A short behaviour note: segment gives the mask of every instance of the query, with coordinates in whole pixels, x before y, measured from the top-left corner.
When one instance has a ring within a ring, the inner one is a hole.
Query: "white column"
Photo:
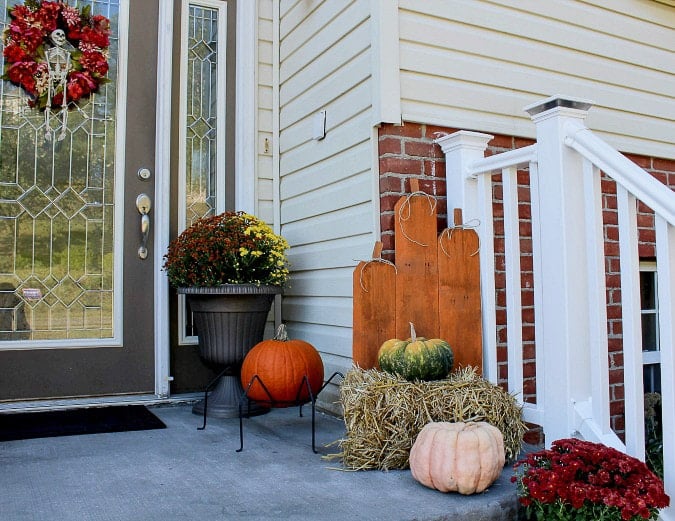
[[[539,198],[539,218],[541,252],[533,252],[541,256],[541,309],[536,310],[540,317],[541,330],[537,340],[542,342],[545,353],[543,366],[545,387],[556,391],[544,394],[543,415],[547,446],[557,439],[573,436],[576,430],[575,403],[588,401],[590,396],[589,315],[587,292],[587,268],[590,253],[585,238],[583,161],[581,156],[563,143],[566,135],[584,127],[583,122],[592,103],[585,101],[561,98],[549,98],[525,108],[536,125]]]
[[[256,147],[257,139],[257,109],[256,98],[257,68],[257,0],[251,0],[237,3],[236,26],[236,96],[235,167],[235,209],[252,213],[256,213],[257,203],[256,199],[257,169]]]

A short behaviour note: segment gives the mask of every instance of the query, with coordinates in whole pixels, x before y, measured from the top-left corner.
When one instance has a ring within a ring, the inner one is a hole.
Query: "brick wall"
[[[438,203],[438,232],[447,226],[447,211],[444,154],[434,141],[439,135],[453,133],[455,129],[406,122],[402,127],[386,124],[379,129],[379,170],[381,239],[383,243],[383,257],[391,261],[395,261],[394,226],[394,206],[400,197],[410,193],[410,178],[418,178],[421,191],[435,196]],[[602,178],[607,273],[607,305],[609,344],[611,414],[612,428],[621,435],[624,429],[623,404],[623,370],[620,289],[616,187],[610,179]],[[524,397],[526,401],[536,402],[534,324],[534,297],[532,275],[532,256],[529,172],[521,169],[518,173],[519,210],[521,242],[523,342],[524,374]],[[493,175],[493,207],[495,234],[495,295],[497,306],[497,356],[500,383],[505,386],[507,376],[506,353],[506,327],[503,217],[501,175]],[[654,217],[649,209],[641,203],[638,208],[638,223],[640,238],[639,254],[643,258],[655,257]],[[675,161],[630,155],[630,159],[665,184],[675,189]],[[490,142],[486,154],[490,155],[532,144],[531,140],[511,136],[497,135]],[[538,442],[540,434],[535,429],[528,437],[529,442]]]

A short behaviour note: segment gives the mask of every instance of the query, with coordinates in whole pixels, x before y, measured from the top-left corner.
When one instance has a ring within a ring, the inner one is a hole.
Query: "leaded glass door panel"
[[[69,110],[42,111],[28,104],[29,95],[20,87],[3,80],[0,92],[0,401],[112,394],[154,392],[153,279],[155,271],[152,254],[140,259],[141,217],[134,202],[141,192],[154,201],[154,173],[157,25],[159,0],[70,0],[69,6],[110,19],[110,45],[106,53],[108,82],[100,85],[97,93],[69,103]],[[60,45],[53,38],[52,54],[75,60],[82,49]],[[2,0],[2,30],[11,22],[6,9],[22,2]],[[136,175],[145,167],[150,176]],[[146,247],[152,252],[152,233]]]

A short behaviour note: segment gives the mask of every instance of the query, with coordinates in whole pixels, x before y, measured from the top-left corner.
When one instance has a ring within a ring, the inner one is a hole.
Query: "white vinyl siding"
[[[589,99],[596,103],[589,115],[587,123],[620,151],[675,158],[673,134],[675,112],[675,10],[662,4],[635,0],[595,0],[581,1],[559,0],[399,0],[401,92],[403,120],[452,127],[528,137],[534,137],[534,127],[522,107],[543,98],[557,94]]]
[[[322,353],[328,377],[335,370],[345,371],[351,364],[352,324],[352,273],[357,260],[369,256],[374,240],[372,162],[372,66],[370,50],[370,3],[362,0],[348,1],[282,1],[280,5],[280,75],[279,95],[280,201],[281,231],[291,245],[289,257],[292,273],[290,284],[284,295],[282,313],[291,335],[309,341]],[[321,140],[312,139],[315,116],[322,110],[326,110],[326,137]]]

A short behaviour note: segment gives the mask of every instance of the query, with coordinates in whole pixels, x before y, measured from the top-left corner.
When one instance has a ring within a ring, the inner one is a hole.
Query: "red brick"
[[[668,183],[668,173],[664,172],[650,172],[651,175],[656,179],[663,184],[667,185]]]
[[[393,211],[396,203],[399,200],[400,196],[396,195],[381,195],[380,198],[380,207],[382,212]]]
[[[520,169],[517,172],[517,181],[518,185],[522,185],[529,186],[529,171]]]
[[[420,187],[420,190],[430,195],[437,196],[446,196],[446,186],[445,182],[440,182],[436,180],[421,179],[419,183]]]
[[[611,423],[612,429],[618,435],[620,439],[624,440],[625,422],[625,417],[623,416],[611,417]]]
[[[515,150],[516,149],[532,145],[536,142],[536,140],[529,138],[514,137],[513,141],[514,145]]]
[[[639,257],[646,258],[656,257],[656,248],[654,244],[640,244],[638,248],[638,253]]]
[[[641,213],[637,215],[637,223],[638,227],[653,228],[655,219],[653,214]]]
[[[617,351],[609,354],[609,360],[610,368],[615,369],[620,369],[624,367],[624,356],[623,351]]]
[[[433,125],[424,125],[424,137],[428,139],[434,140],[445,135],[453,134],[459,130],[455,128],[444,127]]]
[[[669,159],[653,158],[652,165],[653,169],[658,170],[664,171],[675,172],[675,160]]]
[[[380,173],[387,172],[411,175],[421,175],[423,172],[423,161],[416,159],[406,159],[398,157],[385,157],[380,159]]]
[[[535,339],[535,328],[532,326],[523,326],[522,331],[522,340],[526,342],[534,341]]]
[[[609,371],[609,383],[612,384],[623,383],[623,376],[624,374],[623,369],[613,369]]]
[[[395,154],[400,155],[402,148],[401,139],[386,136],[379,139],[378,149],[380,156],[387,154]]]
[[[523,393],[526,398],[526,401],[531,401],[531,399],[536,398],[536,379],[527,379],[523,381]]]
[[[654,229],[642,229],[640,230],[639,231],[639,240],[643,242],[651,243],[655,243],[656,238],[655,231]]]
[[[619,254],[619,247],[618,243],[605,243],[604,248],[605,255],[610,256],[618,256]]]
[[[523,440],[527,443],[538,447],[543,446],[545,442],[544,439],[544,435],[541,427],[537,427],[527,431],[524,436]]]
[[[622,343],[620,339],[613,338],[609,338],[611,339],[608,339],[608,351],[611,352],[617,352],[622,351],[623,348]]]
[[[521,296],[522,305],[526,306],[530,306],[534,305],[534,293],[531,291],[527,291],[529,292],[524,292]],[[533,336],[531,339],[528,338],[528,340],[535,340]]]
[[[380,214],[380,228],[382,232],[389,231],[393,231],[395,226],[395,218],[393,213],[389,213],[385,214]]]
[[[606,240],[613,241],[618,241],[619,239],[619,230],[618,226],[605,226],[604,229],[604,235]]]
[[[407,122],[402,125],[385,124],[381,126],[378,132],[379,136],[397,136],[415,138],[423,138],[423,126],[416,123],[407,123]]]
[[[531,197],[529,188],[523,187],[518,187],[517,194],[519,202],[523,202],[528,203],[530,202],[530,197]]]
[[[394,237],[393,233],[382,233],[380,239],[383,244],[383,250],[394,250]]]
[[[651,158],[639,155],[631,154],[624,154],[627,158],[637,165],[643,169],[650,169],[652,162]]]
[[[429,176],[435,177],[442,180],[445,184],[446,175],[445,160],[428,160],[424,162],[424,175]]]
[[[392,176],[381,176],[379,182],[380,193],[383,194],[392,192],[398,194],[402,194],[403,192],[404,178],[400,177]]]
[[[611,334],[616,335],[622,335],[623,328],[622,327],[622,321],[612,321],[610,322],[611,326]]]
[[[514,149],[514,138],[511,136],[496,134],[498,135],[494,135],[493,139],[489,142],[488,146],[492,149],[496,148],[501,149]]]
[[[611,392],[611,399],[614,400],[621,400],[625,399],[625,387],[622,385],[612,385],[614,386],[610,386]]]
[[[608,306],[607,307],[607,318],[610,319],[618,319],[622,317],[622,310],[621,306],[615,305],[610,305]]]
[[[524,360],[534,360],[535,358],[536,353],[536,349],[534,344],[525,344],[523,347],[523,356]]]
[[[608,194],[604,195],[603,196],[603,213],[607,213],[609,211],[616,210],[617,208],[617,203],[616,196],[612,195],[606,195]]]
[[[403,153],[408,156],[422,157],[427,158],[443,158],[445,157],[440,147],[433,143],[421,141],[403,140]]]

